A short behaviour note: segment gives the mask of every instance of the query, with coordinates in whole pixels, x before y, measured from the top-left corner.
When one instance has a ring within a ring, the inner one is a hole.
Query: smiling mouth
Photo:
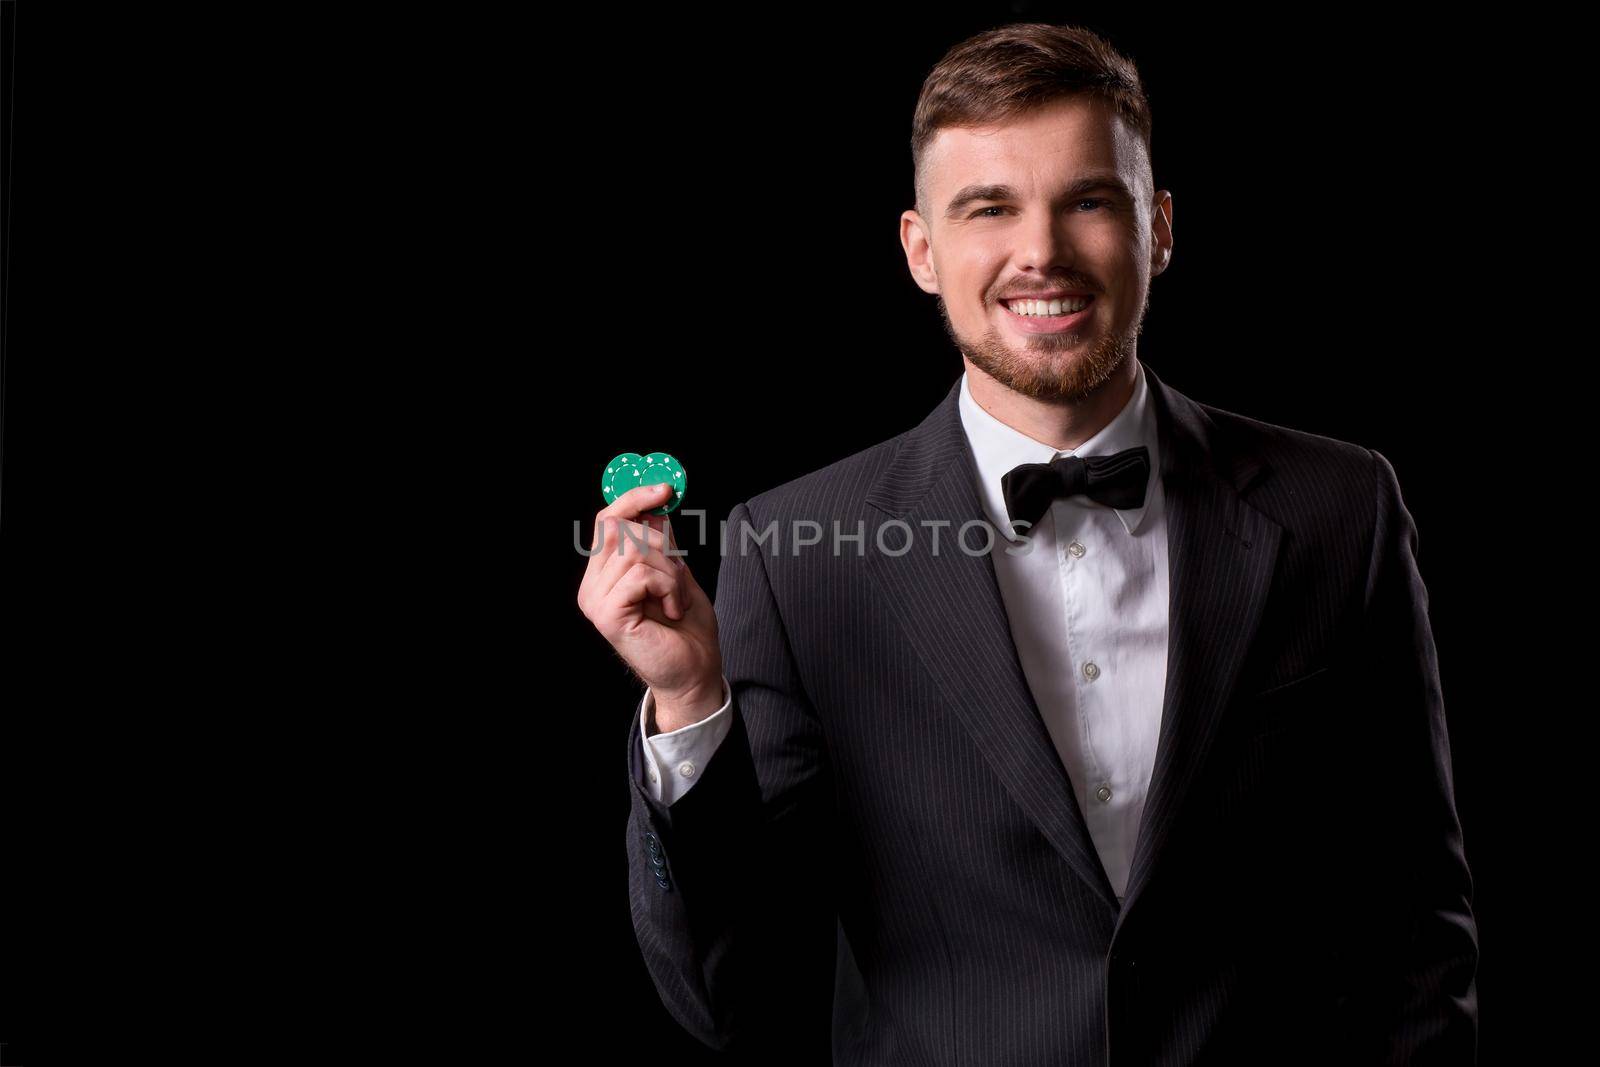
[[[1001,304],[1008,311],[1021,318],[1046,319],[1070,317],[1088,308],[1094,299],[1093,295],[1071,295],[1050,299],[1041,299],[1022,297],[1002,300]]]
[[[1015,333],[1027,336],[1071,334],[1085,325],[1093,313],[1095,298],[1089,294],[1073,294],[1047,300],[1024,297],[1000,301],[1010,327]]]

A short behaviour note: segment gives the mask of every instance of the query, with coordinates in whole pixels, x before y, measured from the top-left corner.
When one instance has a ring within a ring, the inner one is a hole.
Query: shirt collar
[[[1127,532],[1133,535],[1140,527],[1152,500],[1160,470],[1157,424],[1142,362],[1136,358],[1136,378],[1132,395],[1121,411],[1102,429],[1075,449],[1060,450],[1031,438],[994,417],[977,403],[970,391],[966,372],[960,382],[959,411],[977,469],[982,501],[994,525],[1012,542],[1022,541],[1011,528],[1002,490],[1002,477],[1021,463],[1047,463],[1059,456],[1083,456],[1106,455],[1143,444],[1150,449],[1150,473],[1143,506],[1132,509],[1115,509]],[[1090,507],[1107,507],[1084,496],[1081,502]]]

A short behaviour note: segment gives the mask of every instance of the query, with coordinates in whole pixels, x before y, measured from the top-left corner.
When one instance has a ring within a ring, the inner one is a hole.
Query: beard
[[[1089,397],[1109,381],[1133,352],[1149,305],[1149,290],[1147,286],[1141,310],[1129,330],[1121,335],[1102,333],[1089,338],[1087,348],[1080,355],[1071,352],[1084,341],[1081,331],[1035,335],[1018,347],[1003,338],[999,328],[991,324],[979,339],[965,339],[956,332],[941,294],[936,299],[946,331],[957,348],[972,364],[1007,388],[1032,399],[1056,403],[1078,403]]]

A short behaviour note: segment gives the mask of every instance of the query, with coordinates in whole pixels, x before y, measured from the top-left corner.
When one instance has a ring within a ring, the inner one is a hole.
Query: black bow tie
[[[1055,499],[1080,494],[1116,509],[1133,509],[1143,505],[1150,467],[1148,447],[1141,445],[1106,456],[1060,456],[1048,463],[1020,464],[1002,477],[1002,488],[1009,519],[1015,528],[1021,521],[1028,524],[1017,533],[1025,535],[1035,526]]]

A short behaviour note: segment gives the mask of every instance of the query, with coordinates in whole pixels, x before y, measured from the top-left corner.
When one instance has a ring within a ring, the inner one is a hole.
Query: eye
[[[991,206],[978,209],[970,214],[968,218],[994,218],[1000,216],[988,214],[990,212],[1003,213],[1006,209],[1000,206]],[[1111,202],[1103,198],[1083,198],[1073,203],[1076,208],[1086,204],[1091,205],[1093,209],[1109,206]]]

